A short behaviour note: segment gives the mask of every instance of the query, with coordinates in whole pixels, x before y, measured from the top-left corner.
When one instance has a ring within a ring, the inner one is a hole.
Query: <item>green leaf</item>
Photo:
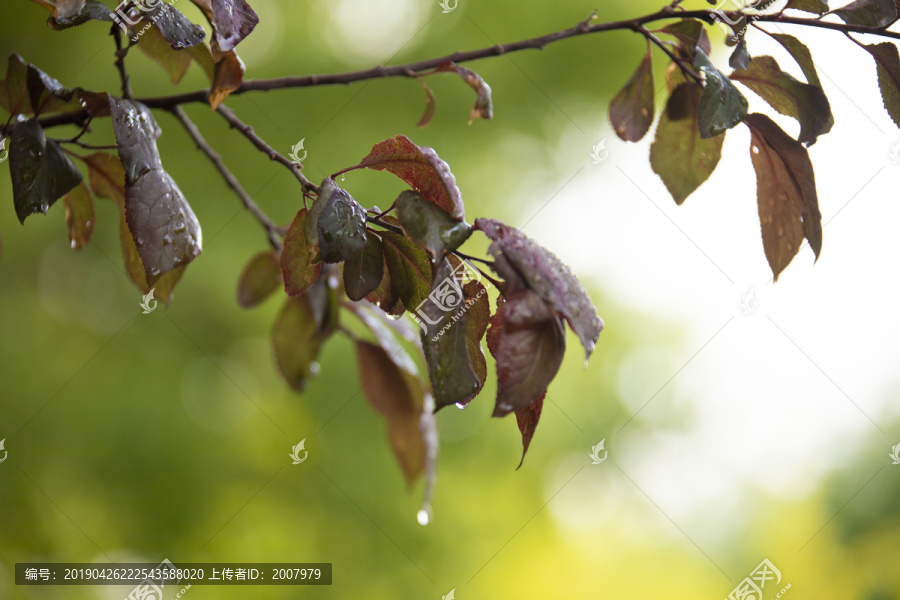
[[[679,205],[705,181],[706,181],[718,165],[724,140],[724,134],[707,139],[701,139],[697,118],[698,99],[702,93],[700,87],[693,82],[681,84],[672,92],[658,124],[655,138],[650,150],[650,165],[654,172],[658,174],[675,201]]]
[[[756,93],[781,114],[795,118],[800,124],[799,142],[810,145],[816,142],[818,136],[830,132],[834,122],[828,100],[820,87],[800,82],[781,70],[775,59],[769,56],[759,56],[754,59],[746,69],[736,71],[731,74],[731,79],[745,85]]]
[[[241,307],[250,308],[260,304],[276,290],[281,282],[281,266],[273,250],[267,250],[256,255],[246,265],[239,278],[237,292],[237,301]]]
[[[282,276],[287,294],[293,296],[305,293],[318,278],[322,268],[321,262],[313,262],[313,249],[308,237],[309,229],[309,220],[306,208],[298,210],[298,212],[286,235],[281,255],[281,266]]]
[[[383,347],[366,341],[356,341],[356,348],[363,391],[368,401],[387,421],[388,433],[395,456],[403,471],[408,484],[412,484],[418,476],[424,472],[429,451],[429,445],[425,429],[420,426],[421,420],[431,418],[425,412],[425,392],[417,377],[392,358]]]
[[[826,0],[790,0],[786,8],[797,10],[820,15],[823,14],[829,10],[828,5]]]
[[[702,50],[698,50],[694,62],[694,67],[699,69],[705,76],[705,83],[702,95],[697,110],[697,118],[701,139],[707,139],[724,132],[740,123],[748,111],[748,102],[726,76],[717,69]]]
[[[616,95],[610,104],[609,117],[616,134],[624,141],[637,142],[647,133],[654,120],[654,103],[655,91],[653,83],[652,62],[649,50],[644,57],[636,70],[625,85]]]
[[[70,242],[73,249],[80,249],[88,243],[93,232],[94,220],[94,211],[93,200],[90,191],[82,181],[68,193],[64,197],[66,216],[66,221]]]
[[[735,48],[729,59],[729,65],[734,69],[746,69],[752,59],[749,53],[746,42],[746,39],[743,35],[738,42]]]
[[[349,299],[356,301],[363,299],[378,288],[384,275],[385,261],[382,242],[378,236],[370,233],[367,237],[365,246],[347,259],[344,264],[343,277],[345,291]]]
[[[119,222],[120,242],[126,274],[141,292],[147,294],[152,288],[147,281],[143,264],[126,219],[126,205],[125,172],[120,160],[115,156],[104,153],[95,153],[84,158],[88,168],[90,185],[95,196],[110,200],[117,206],[120,215]],[[183,274],[184,267],[179,267],[161,276],[153,286],[155,297],[163,302],[168,303],[173,289]]]
[[[682,19],[663,28],[661,32],[671,35],[678,40],[678,49],[681,56],[693,59],[697,47],[708,56],[711,52],[711,43],[706,31],[705,25],[702,21],[695,19]]]
[[[382,231],[378,233],[382,240],[388,275],[392,288],[392,294],[400,298],[406,308],[414,310],[424,302],[430,293],[432,278],[432,265],[425,251],[403,236],[390,231]]]
[[[405,307],[399,296],[399,291],[393,282],[388,265],[387,258],[387,253],[383,249],[383,275],[380,283],[378,287],[366,296],[366,300],[370,302],[388,315],[395,317],[402,315],[405,311]],[[369,238],[374,237],[374,233],[370,229]]]
[[[318,242],[322,260],[327,263],[334,263],[343,261],[365,248],[367,236],[366,231],[366,211],[344,190],[336,188],[332,194],[326,198],[317,221]]]
[[[186,265],[201,253],[202,237],[199,223],[184,196],[172,178],[163,170],[155,140],[159,133],[159,129],[149,109],[140,103],[110,98],[110,107],[119,154],[125,171],[125,201],[126,219],[141,258],[148,284],[152,286],[168,272]]]
[[[400,224],[407,237],[424,248],[434,260],[438,260],[457,249],[472,234],[472,227],[466,222],[456,220],[438,206],[428,201],[419,193],[411,191],[405,191],[400,194],[395,203]]]
[[[806,148],[788,135],[766,115],[753,113],[744,120],[751,132],[751,157],[757,180],[757,198],[765,253],[776,280],[797,253],[805,236],[818,259],[822,244],[821,214],[819,210],[813,167]]]
[[[787,34],[771,34],[771,36],[785,48],[800,67],[809,84],[822,88],[811,53],[807,47],[795,37]]]
[[[399,135],[374,146],[369,154],[359,164],[341,171],[335,175],[359,168],[367,168],[391,172],[411,186],[428,200],[443,209],[455,219],[460,221],[464,220],[464,208],[460,191],[448,164],[442,160],[432,148],[418,146],[403,135]]]
[[[80,25],[93,20],[97,20],[105,22],[114,22],[113,14],[108,7],[100,2],[93,0],[76,0],[70,3],[74,6],[82,5],[77,11],[67,10],[62,12],[58,11],[48,19],[48,25],[55,30],[61,30]],[[57,1],[56,5],[59,6],[61,2]]]
[[[78,185],[82,180],[82,176],[53,140],[47,139],[40,124],[33,120],[29,120],[15,124],[10,140],[9,159],[13,193],[13,200],[17,216],[23,225],[26,217],[37,212],[46,213],[49,208],[58,199]]]
[[[139,38],[138,47],[145,54],[165,70],[173,84],[177,85],[187,72],[193,59],[193,55],[189,52],[173,49],[170,44],[162,35],[158,27],[155,25],[143,31]],[[202,48],[203,44],[199,44],[193,48]]]
[[[470,124],[476,119],[484,119],[489,120],[493,118],[492,99],[492,91],[489,85],[476,73],[470,69],[456,65],[452,60],[439,64],[435,69],[436,72],[455,72],[471,87],[476,91],[477,95],[476,103],[471,111],[468,123]]]
[[[888,41],[876,44],[864,46],[876,62],[877,68],[878,82],[884,106],[896,125],[900,128],[900,58],[896,45]]]
[[[435,270],[433,283],[428,299],[416,309],[422,331],[422,345],[435,399],[436,410],[452,404],[465,407],[478,393],[483,383],[476,372],[470,355],[467,334],[467,311],[469,304],[458,278],[459,272],[448,259],[442,259]]]
[[[498,378],[498,392],[493,416],[498,417],[527,408],[543,398],[551,381],[559,370],[565,350],[565,333],[562,319],[535,293],[527,289],[520,289],[505,299],[491,323],[487,336],[489,350],[495,359]]]
[[[293,390],[301,392],[305,389],[310,379],[318,373],[319,367],[316,359],[327,336],[320,331],[315,318],[309,295],[305,294],[288,298],[277,317],[273,327],[271,337],[278,371]]]
[[[82,102],[76,95],[74,90],[67,88],[32,64],[26,62],[17,54],[9,56],[6,78],[0,85],[0,105],[12,114],[33,114],[38,112],[42,114],[77,111],[82,109]]]
[[[846,23],[870,27],[885,27],[898,20],[898,11],[895,0],[858,0],[832,12]]]
[[[526,288],[532,290],[557,313],[565,318],[583,345],[586,358],[591,355],[604,325],[586,291],[568,266],[555,255],[518,230],[507,226],[499,221],[488,219],[476,219],[475,228],[482,231],[492,242],[488,252],[494,260],[493,268],[505,281],[506,288],[500,291],[510,299],[519,289]]]

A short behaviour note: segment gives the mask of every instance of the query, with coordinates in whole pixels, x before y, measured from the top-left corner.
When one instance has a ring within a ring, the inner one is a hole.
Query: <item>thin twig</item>
[[[689,77],[702,86],[702,80],[698,74],[694,71],[692,67],[670,50],[666,44],[660,40],[657,36],[643,25],[640,25],[634,30],[643,35],[648,41],[653,43],[663,51],[679,68],[686,77]]]
[[[277,232],[277,226],[258,206],[243,188],[237,179],[224,163],[220,156],[206,141],[195,124],[191,121],[182,108],[175,106],[171,112],[180,122],[200,150],[204,152],[231,188],[241,200],[245,208],[249,210],[265,229],[272,247],[279,250],[282,246],[282,242]]]
[[[125,66],[125,57],[131,45],[123,48],[121,30],[117,24],[113,24],[111,30],[116,46],[116,59],[115,64],[119,72],[121,80],[123,98],[132,100],[133,96],[130,84],[130,79]]]
[[[231,127],[238,130],[262,152],[267,155],[270,159],[279,163],[287,167],[303,186],[304,196],[310,191],[318,192],[318,187],[307,179],[302,172],[300,166],[290,160],[278,152],[268,144],[254,132],[253,128],[240,120],[231,109],[227,108],[224,104],[220,104],[216,111],[229,123]]]

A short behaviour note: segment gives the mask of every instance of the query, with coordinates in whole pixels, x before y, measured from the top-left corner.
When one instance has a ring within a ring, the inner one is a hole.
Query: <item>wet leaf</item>
[[[759,56],[754,59],[746,69],[736,71],[731,74],[731,79],[745,85],[756,93],[780,113],[796,119],[800,125],[799,142],[810,145],[816,142],[818,136],[830,132],[834,122],[828,100],[820,87],[800,82],[781,70],[775,59],[769,56]]]
[[[505,299],[491,323],[487,336],[489,350],[495,359],[498,378],[498,392],[493,416],[498,417],[527,408],[544,397],[548,386],[559,370],[565,350],[565,333],[562,319],[535,293],[527,289],[520,289]]]
[[[209,98],[210,107],[214,110],[234,91],[239,88],[243,81],[243,77],[245,70],[245,66],[239,57],[232,51],[223,56],[216,62],[211,90]]]
[[[382,231],[378,233],[382,240],[387,269],[387,273],[391,286],[391,296],[399,297],[405,307],[414,312],[427,298],[431,290],[432,274],[432,266],[425,251],[403,236],[390,231]]]
[[[823,14],[829,10],[828,5],[826,0],[790,0],[786,8],[794,9],[815,14]]]
[[[652,62],[649,50],[634,73],[625,85],[612,100],[609,111],[610,120],[617,135],[624,141],[637,142],[647,133],[654,120],[654,101],[655,91],[653,83]]]
[[[239,305],[245,308],[251,308],[261,303],[273,293],[279,286],[281,282],[281,265],[273,250],[260,252],[248,262],[241,274],[238,282],[237,299]]]
[[[125,171],[119,159],[112,155],[104,153],[95,153],[84,158],[88,167],[90,187],[95,196],[110,200],[119,208],[120,217],[119,222],[120,242],[126,274],[142,293],[148,293],[152,287],[147,282],[144,267],[126,220],[126,208]],[[155,297],[164,303],[168,303],[171,297],[171,293],[184,271],[184,267],[179,267],[160,277],[153,287]]]
[[[343,261],[365,248],[367,239],[366,226],[366,211],[344,190],[337,188],[324,201],[317,222],[317,226],[319,250],[323,261],[327,263],[334,263]]]
[[[436,113],[436,101],[434,93],[421,77],[416,78],[422,87],[426,97],[426,106],[423,114],[416,126],[419,127],[426,127],[432,120]]]
[[[586,291],[567,265],[555,255],[518,230],[492,219],[476,219],[475,228],[481,230],[492,242],[488,253],[494,260],[494,270],[506,281],[506,289],[501,290],[504,296],[512,297],[519,288],[526,287],[534,292],[557,312],[565,318],[585,349],[586,359],[592,353],[604,325]]]
[[[126,218],[144,267],[147,282],[151,287],[167,272],[187,265],[201,252],[202,236],[199,223],[182,193],[171,177],[163,169],[155,142],[159,129],[149,109],[140,103],[110,98],[110,106],[120,159],[125,170],[125,202]]]
[[[257,15],[245,0],[191,0],[205,13],[213,28],[213,37],[216,43],[222,51],[229,52],[253,31],[259,20]]]
[[[16,124],[10,137],[9,162],[13,193],[13,200],[17,216],[23,225],[26,217],[37,212],[46,213],[50,206],[82,181],[82,176],[53,140],[47,139],[42,128],[36,121],[29,120]]]
[[[93,199],[87,187],[83,181],[74,188],[64,197],[66,216],[66,224],[68,229],[70,242],[73,249],[80,249],[88,243],[92,234],[94,223],[94,212]]]
[[[61,30],[80,25],[93,20],[108,22],[114,22],[113,14],[108,7],[100,2],[93,0],[68,0],[62,3],[58,0],[56,4],[57,9],[48,20],[48,25],[55,30]],[[58,10],[63,4],[68,5],[65,10]]]
[[[663,28],[662,32],[671,35],[677,39],[679,54],[683,57],[693,60],[695,54],[695,50],[698,46],[708,56],[711,52],[711,42],[706,32],[705,23],[696,19],[682,19]]]
[[[846,23],[871,27],[885,27],[898,20],[898,11],[895,0],[857,0],[833,12]]]
[[[192,54],[182,51],[173,49],[170,44],[161,34],[158,27],[154,25],[143,32],[139,39],[138,46],[145,54],[165,70],[173,84],[178,84],[187,72],[193,59]]]
[[[42,6],[50,11],[53,17],[60,18],[70,18],[76,15],[81,11],[85,4],[85,0],[32,0],[37,4]]]
[[[316,360],[327,335],[319,331],[309,296],[305,294],[292,297],[288,297],[275,321],[272,331],[272,342],[278,371],[293,390],[301,392],[305,389],[310,379],[318,373],[319,367]]]
[[[439,72],[455,72],[471,87],[476,91],[477,95],[476,103],[471,111],[468,123],[470,124],[476,119],[491,119],[493,115],[492,108],[492,92],[490,86],[476,73],[470,69],[455,64],[455,63],[448,61],[437,66],[435,70]]]
[[[464,208],[460,191],[448,164],[442,160],[432,148],[418,146],[403,135],[399,135],[374,146],[368,156],[360,163],[336,174],[359,168],[367,168],[391,172],[407,183],[429,201],[443,209],[455,219],[462,221],[464,217]]]
[[[44,114],[59,112],[69,112],[81,110],[82,104],[74,90],[67,88],[32,64],[26,62],[17,54],[9,56],[6,77],[0,84],[0,105],[12,114],[33,114],[37,112]]]
[[[800,143],[789,136],[769,118],[764,115],[755,113],[747,116],[745,121],[751,132],[751,157],[757,179],[757,198],[765,253],[776,280],[797,253],[805,236],[818,259],[822,244],[822,229],[813,169],[806,149]]]
[[[699,69],[701,73],[705,75],[705,83],[703,91],[697,110],[697,119],[701,139],[707,139],[724,132],[740,123],[748,111],[748,102],[727,77],[716,68],[705,53],[697,51],[694,63],[694,67]]]
[[[701,139],[697,118],[698,100],[702,92],[695,83],[685,83],[678,86],[672,93],[661,116],[650,152],[650,164],[653,171],[659,175],[675,202],[679,205],[705,181],[706,181],[718,165],[724,140],[724,134],[707,139]]]
[[[752,59],[749,53],[746,42],[746,38],[742,36],[738,42],[734,50],[729,59],[729,65],[734,69],[746,69]]]
[[[403,303],[400,299],[399,292],[392,280],[387,262],[386,254],[383,247],[383,273],[381,281],[378,287],[366,296],[366,300],[370,302],[388,315],[395,317],[402,315],[405,311],[405,307]],[[374,237],[375,234],[370,230],[369,238]]]
[[[772,34],[771,36],[783,46],[797,63],[800,67],[808,83],[817,86],[821,88],[821,83],[810,52],[808,48],[795,37],[787,34]]]
[[[395,203],[400,224],[407,237],[424,248],[436,261],[457,249],[472,234],[472,228],[468,223],[454,219],[444,210],[428,201],[417,192],[405,191],[400,194]]]
[[[487,294],[487,289],[479,281],[470,281],[463,286],[464,297],[467,304],[466,319],[466,342],[470,361],[473,370],[479,383],[476,395],[480,392],[487,378],[487,366],[481,342],[485,335],[490,319],[490,305]]]
[[[202,43],[205,37],[205,31],[202,27],[193,23],[188,19],[176,8],[169,3],[160,1],[156,6],[142,12],[141,21],[132,27],[139,32],[149,23],[153,23],[163,38],[168,41],[172,48],[178,50],[189,48]]]
[[[522,437],[523,447],[522,455],[517,470],[521,467],[539,421],[543,406],[544,396],[542,396],[533,403],[521,409],[515,411],[517,423],[519,429]]]
[[[876,62],[877,68],[878,82],[884,106],[896,125],[900,128],[900,58],[896,45],[888,41],[876,44],[864,46]]]
[[[298,212],[286,235],[281,255],[281,271],[287,294],[293,296],[305,293],[318,278],[322,267],[321,262],[313,262],[312,251],[308,236],[308,218],[307,209],[303,208]]]
[[[467,336],[468,306],[462,286],[458,279],[458,272],[448,259],[443,259],[435,270],[433,284],[428,298],[417,311],[422,331],[422,345],[434,394],[436,410],[454,404],[465,406],[478,394],[484,381],[479,379],[470,356]]]
[[[378,236],[370,233],[367,237],[366,245],[360,250],[345,260],[343,273],[344,287],[349,300],[357,301],[363,299],[378,288],[384,275],[385,261],[382,242]]]
[[[408,484],[412,484],[425,470],[428,451],[425,431],[420,426],[424,411],[425,393],[417,377],[396,363],[381,346],[365,341],[356,341],[356,348],[363,391],[368,401],[387,421],[388,433],[395,456],[403,471]]]

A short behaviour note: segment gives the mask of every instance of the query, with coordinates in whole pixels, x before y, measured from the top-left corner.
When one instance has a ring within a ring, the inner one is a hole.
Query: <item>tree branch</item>
[[[170,111],[177,118],[200,150],[204,152],[220,173],[230,187],[240,199],[246,209],[250,211],[266,230],[270,242],[274,249],[279,249],[283,246],[277,231],[277,225],[264,213],[243,188],[237,179],[226,166],[218,153],[205,140],[197,127],[188,117],[181,107],[177,106]]]
[[[229,123],[231,127],[239,131],[246,137],[262,152],[267,155],[270,159],[283,165],[291,171],[301,184],[303,188],[304,196],[310,191],[318,192],[318,187],[307,179],[301,171],[301,167],[289,160],[273,148],[263,140],[254,132],[253,128],[240,120],[231,109],[227,108],[224,104],[220,104],[216,111]]]
[[[132,89],[131,91],[129,76],[125,66],[125,58],[131,45],[123,47],[122,40],[121,30],[117,24],[112,24],[111,33],[114,39],[116,47],[115,55],[116,59],[115,64],[119,72],[122,86],[122,97],[126,99],[133,99]]]

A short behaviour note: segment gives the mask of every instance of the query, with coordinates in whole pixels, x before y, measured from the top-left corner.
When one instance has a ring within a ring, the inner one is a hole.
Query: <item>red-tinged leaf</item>
[[[421,350],[420,343],[415,331],[409,325],[407,321],[385,319],[377,315],[373,305],[365,303],[353,303],[346,305],[347,309],[354,313],[373,335],[378,343],[397,366],[409,373],[418,376],[420,371],[406,349],[400,342],[398,336]],[[399,323],[406,328],[400,330],[396,328]]]
[[[654,120],[654,101],[655,91],[653,83],[652,62],[649,50],[642,60],[637,69],[625,85],[612,100],[609,111],[610,121],[617,135],[624,141],[637,142],[647,133]]]
[[[455,72],[471,87],[476,91],[477,95],[476,103],[471,111],[468,123],[470,124],[476,119],[484,119],[489,120],[493,117],[492,102],[492,92],[490,86],[476,73],[470,69],[456,65],[455,63],[449,61],[441,64],[436,67],[435,71],[442,72]]]
[[[239,88],[243,81],[243,77],[245,70],[244,64],[234,51],[227,53],[216,62],[209,100],[210,106],[214,110],[234,91]]]
[[[678,49],[681,56],[693,60],[695,52],[695,48],[699,47],[705,54],[709,55],[711,51],[711,42],[706,32],[705,23],[696,19],[683,19],[663,28],[661,32],[671,35],[677,39],[678,43]]]
[[[147,282],[144,267],[126,220],[126,208],[125,171],[119,159],[112,155],[104,153],[95,153],[84,158],[88,167],[90,187],[95,196],[111,200],[119,210],[120,216],[119,223],[120,241],[126,274],[142,293],[148,293],[152,288]],[[153,287],[155,297],[164,303],[168,303],[173,289],[183,273],[185,267],[179,267],[160,277]]]
[[[260,252],[250,260],[242,272],[238,282],[237,299],[239,305],[245,308],[251,308],[261,303],[276,290],[281,282],[281,265],[273,250]]]
[[[384,275],[385,261],[382,242],[379,237],[370,233],[367,237],[365,246],[347,259],[344,264],[343,277],[345,291],[350,300],[359,301],[378,289]]]
[[[213,35],[215,43],[225,52],[230,51],[252,32],[259,20],[257,15],[245,0],[192,0],[205,14],[213,28]]]
[[[432,272],[431,263],[426,252],[403,236],[390,231],[382,231],[378,233],[382,240],[388,275],[390,280],[391,287],[391,296],[399,297],[405,307],[414,312],[427,298],[431,290]]]
[[[77,186],[82,180],[82,176],[54,141],[46,138],[43,129],[37,121],[29,120],[15,124],[10,140],[9,157],[10,174],[12,181],[14,207],[20,223],[24,223],[26,217],[37,212],[45,213],[61,197]]]
[[[398,365],[381,346],[365,341],[356,341],[356,348],[363,391],[368,401],[387,421],[389,437],[397,460],[403,471],[408,484],[412,484],[418,476],[424,472],[429,451],[425,433],[420,426],[425,407],[425,392],[415,375]]]
[[[148,29],[143,31],[139,38],[138,48],[152,60],[158,64],[165,70],[173,84],[178,84],[187,72],[192,61],[192,55],[187,52],[173,49],[168,41],[161,34],[158,27],[154,25]],[[202,47],[201,43],[194,47]]]
[[[75,96],[75,91],[66,87],[33,65],[24,61],[18,54],[9,56],[6,77],[0,84],[0,105],[12,114],[45,114],[59,112],[71,112],[81,110],[82,104],[79,98]]]
[[[70,18],[76,15],[81,11],[85,4],[85,0],[32,0],[37,4],[42,6],[50,11],[53,17],[58,18]]]
[[[884,107],[896,125],[900,128],[900,58],[896,45],[888,41],[876,44],[864,46],[876,62],[879,87],[881,92]]]
[[[518,427],[522,436],[523,448],[522,456],[517,470],[521,467],[539,421],[543,406],[544,396],[542,396],[537,400],[528,406],[515,411]]]
[[[823,14],[829,10],[828,5],[826,0],[790,0],[786,8],[793,9],[801,11],[820,15]]]
[[[149,109],[140,103],[110,98],[110,107],[119,154],[125,171],[125,211],[128,228],[131,232],[143,264],[147,283],[152,287],[165,273],[185,266],[201,253],[202,237],[200,226],[190,206],[175,182],[163,168],[155,142],[159,129]]]
[[[491,323],[487,336],[489,349],[495,359],[498,378],[498,391],[493,417],[500,417],[526,408],[543,398],[551,381],[559,370],[565,350],[565,333],[562,318],[556,315],[555,311],[536,294],[529,289],[520,289],[505,299]]]
[[[811,53],[807,47],[795,37],[787,34],[771,34],[771,36],[783,46],[797,63],[800,67],[808,83],[815,86],[822,87]]]
[[[398,317],[405,312],[405,307],[399,296],[399,290],[392,280],[387,262],[387,255],[382,247],[383,255],[383,273],[381,281],[379,285],[376,289],[366,296],[366,300],[392,317]],[[369,237],[374,237],[374,233],[370,231]]]
[[[309,295],[305,294],[287,299],[275,321],[272,332],[272,342],[278,371],[293,390],[301,392],[305,389],[310,379],[318,373],[319,367],[316,359],[328,334],[321,331],[318,327]]]
[[[476,219],[475,228],[481,230],[492,242],[488,252],[494,259],[494,270],[506,281],[506,289],[501,291],[509,298],[519,289],[524,288],[532,290],[566,320],[583,345],[587,359],[593,351],[604,325],[586,291],[568,266],[555,255],[518,230],[507,226],[499,221],[488,219]]]
[[[707,139],[701,139],[697,119],[697,111],[699,99],[702,92],[699,86],[693,83],[684,83],[675,88],[668,100],[657,127],[655,138],[650,150],[650,162],[652,170],[659,175],[675,202],[680,205],[713,173],[721,157],[721,151],[724,140],[724,134]]]
[[[756,93],[780,113],[796,119],[800,125],[799,141],[808,146],[814,144],[818,136],[830,132],[834,122],[829,102],[822,89],[818,86],[800,82],[781,70],[775,59],[769,56],[759,56],[752,60],[747,68],[733,72],[729,78],[745,85]]]
[[[898,10],[895,0],[858,0],[834,11],[835,15],[842,19],[845,23],[870,27],[885,27],[898,20]]]
[[[66,216],[66,224],[68,229],[70,242],[73,249],[80,249],[88,243],[92,234],[94,223],[94,212],[93,199],[87,187],[83,181],[64,196]]]
[[[416,311],[422,331],[422,345],[431,382],[437,410],[449,405],[465,406],[478,394],[483,383],[475,369],[473,358],[470,354],[467,331],[468,327],[468,312],[469,304],[459,278],[465,277],[468,267],[461,265],[456,269],[448,259],[443,259],[435,269],[433,284],[428,298]]]
[[[421,77],[416,78],[422,87],[426,97],[426,106],[423,114],[416,126],[419,127],[426,127],[432,120],[436,113],[436,101],[434,93]]]
[[[322,267],[321,262],[312,262],[312,250],[307,235],[307,209],[303,208],[298,212],[285,237],[281,257],[281,266],[282,276],[287,294],[293,296],[305,293],[318,278]]]
[[[463,286],[464,297],[467,305],[466,318],[466,344],[471,365],[479,382],[477,395],[481,390],[487,378],[487,366],[485,356],[480,342],[484,338],[490,319],[490,307],[486,288],[480,282],[471,281]]]
[[[813,167],[806,149],[800,143],[789,136],[768,117],[761,114],[750,114],[745,121],[751,132],[751,157],[757,179],[757,198],[765,253],[776,280],[780,274],[798,252],[803,238],[807,239],[817,258],[821,250],[822,240],[821,215],[819,209]]]
[[[375,145],[370,153],[358,165],[342,170],[334,176],[358,168],[367,168],[391,172],[406,182],[427,199],[444,210],[455,219],[462,221],[464,217],[464,208],[460,191],[448,164],[442,160],[432,148],[418,146],[403,135],[399,135]]]
[[[454,219],[444,210],[426,200],[421,194],[411,191],[403,191],[394,203],[399,222],[407,237],[425,249],[436,261],[455,250],[471,236],[472,228],[468,223]]]
[[[109,94],[102,92],[99,93],[82,90],[76,90],[76,92],[83,103],[88,112],[91,117],[106,117],[110,116],[110,99]]]

